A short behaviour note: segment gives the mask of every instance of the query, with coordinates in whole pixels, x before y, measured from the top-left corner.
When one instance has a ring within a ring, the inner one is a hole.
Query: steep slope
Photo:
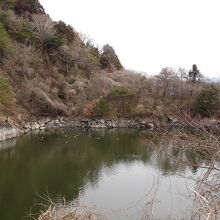
[[[176,113],[177,108],[192,115],[220,117],[219,106],[219,83],[210,89],[206,89],[202,97],[208,97],[215,109],[205,109],[205,114],[201,115],[201,109],[205,106],[200,104],[207,101],[200,98],[202,89],[210,85],[198,78],[199,74],[182,69],[176,70],[165,66],[156,77],[147,77],[137,73],[125,70],[111,45],[106,45],[100,50],[88,39],[84,39],[70,26],[61,21],[55,23],[46,12],[38,0],[0,0],[0,122],[9,117],[18,122],[27,119],[45,116],[54,117],[60,116],[73,117],[139,117],[151,121],[153,117],[157,119],[166,114]],[[214,97],[209,96],[214,93]]]
[[[36,0],[3,0],[0,4],[0,83],[0,92],[2,97],[5,93],[5,98],[0,99],[0,109],[1,115],[5,115],[17,117],[20,113],[20,118],[34,116],[43,116],[47,115],[52,116],[60,115],[71,116],[79,114],[87,100],[88,95],[87,90],[88,84],[93,75],[103,70],[112,71],[123,69],[113,49],[108,44],[104,49],[101,55],[99,51],[90,41],[82,41],[78,33],[70,26],[61,21],[59,22],[53,22],[50,17],[46,14],[41,4]]]

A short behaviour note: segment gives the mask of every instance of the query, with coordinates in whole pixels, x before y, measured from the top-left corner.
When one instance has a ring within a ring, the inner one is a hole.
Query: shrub
[[[100,66],[100,58],[99,49],[97,47],[96,48],[92,42],[92,40],[88,40],[85,45],[87,49],[89,54],[90,54],[91,59],[93,59],[93,62],[98,66]]]
[[[55,24],[55,28],[57,33],[61,38],[65,38],[68,44],[72,43],[74,40],[76,36],[76,34],[73,29],[70,25],[66,25],[63,21],[60,21]]]
[[[113,109],[113,113],[114,112],[120,116],[125,116],[131,113],[132,109],[133,106],[134,108],[135,100],[135,95],[131,90],[121,87],[117,88],[114,88],[112,92],[109,94],[108,98],[111,103]]]
[[[26,43],[30,44],[34,39],[33,33],[29,24],[25,22],[22,22],[22,26],[20,32],[16,33],[16,39],[22,43]]]
[[[14,9],[17,14],[23,14],[25,12],[37,14],[45,14],[44,8],[43,7],[38,0],[16,0]]]
[[[103,97],[101,97],[101,98],[90,101],[92,102],[87,103],[83,110],[84,115],[90,117],[94,117],[94,116],[98,117],[102,117],[107,115],[108,114],[110,109],[109,106],[107,99]]]
[[[94,109],[95,115],[101,117],[105,115],[109,112],[109,107],[108,102],[106,98],[101,97],[97,102]]]
[[[212,85],[207,88],[202,90],[199,94],[195,99],[194,106],[193,104],[193,109],[196,114],[198,114],[203,117],[211,117],[213,113],[214,113],[219,109],[220,105],[219,94],[219,90],[214,87],[214,85]]]
[[[66,89],[66,84],[65,83],[61,83],[58,89],[59,89],[58,92],[58,97],[63,100],[65,100],[67,98]]]
[[[54,37],[47,39],[44,43],[44,47],[43,45],[44,50],[48,52],[48,51],[55,50],[56,50],[65,43],[65,39],[59,36],[55,35]]]
[[[4,28],[5,26],[7,30],[8,22],[10,16],[13,12],[10,10],[0,10],[0,21],[4,26]]]
[[[15,0],[1,0],[0,5],[0,7],[4,10],[14,9],[15,4]]]
[[[16,44],[14,48],[13,54],[7,62],[5,62],[5,67],[10,68],[8,69],[12,68],[14,69],[8,70],[8,72],[13,71],[11,72],[15,71],[16,72],[16,76],[14,75],[13,79],[14,79],[18,76],[22,76],[21,80],[25,75],[25,79],[27,76],[27,79],[31,79],[35,78],[42,68],[42,64],[43,60],[41,55],[34,47],[25,45],[26,44]]]
[[[133,97],[134,95],[132,91],[128,89],[121,87],[115,87],[111,93],[110,94],[111,97]]]
[[[12,35],[20,31],[22,27],[21,19],[22,21],[22,19],[17,17],[12,10],[8,10],[4,11],[0,11],[0,21],[4,26],[7,31],[8,32]]]
[[[54,54],[54,62],[59,62],[61,63],[60,67],[60,71],[64,72],[65,73],[69,74],[70,70],[75,67],[76,53],[75,48],[72,48],[66,45],[60,47],[56,54]]]
[[[12,52],[13,50],[12,43],[11,39],[9,35],[5,29],[2,23],[0,23],[0,58],[1,60],[4,56],[5,55]]]
[[[9,104],[12,100],[12,93],[10,85],[5,79],[0,78],[0,107],[1,105],[5,105]]]
[[[145,112],[145,108],[144,105],[140,104],[138,104],[135,109],[135,113],[137,114],[141,114]]]
[[[1,11],[0,14],[0,21],[4,26],[6,30],[10,35],[12,38],[17,40],[23,43],[27,43],[31,41],[33,38],[33,34],[29,23],[22,18],[15,15],[13,11],[9,10],[7,11]]]
[[[90,117],[95,115],[94,111],[97,101],[98,100],[92,100],[92,101],[86,104],[83,110],[84,115]]]
[[[42,52],[49,52],[49,51],[54,49],[55,50],[59,48],[64,42],[64,39],[61,37],[57,35],[54,24],[51,19],[47,16],[43,15],[37,15],[33,16],[32,28],[34,40],[37,47],[41,49]]]
[[[114,86],[119,86],[120,84],[114,81],[110,78],[108,76],[106,73],[101,73],[94,74],[89,81],[88,92],[88,98],[90,99],[94,99],[101,96],[106,97],[112,90]]]
[[[92,74],[99,70],[99,65],[97,59],[91,54],[89,52],[87,48],[82,48],[79,52],[78,57],[76,61],[77,68],[80,70],[81,70],[82,74],[83,74],[89,79],[90,79]]]

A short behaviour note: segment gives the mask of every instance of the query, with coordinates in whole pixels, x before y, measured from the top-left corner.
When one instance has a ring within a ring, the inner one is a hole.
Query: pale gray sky
[[[73,26],[76,31],[81,32],[89,36],[97,43],[101,46],[107,43],[113,46],[125,68],[132,69],[138,71],[143,71],[149,74],[156,74],[164,67],[168,66],[176,68],[183,67],[187,69],[191,68],[192,64],[196,63],[201,72],[207,76],[214,77],[220,77],[220,12],[220,0],[107,0],[40,0],[46,11],[54,20],[62,20]]]

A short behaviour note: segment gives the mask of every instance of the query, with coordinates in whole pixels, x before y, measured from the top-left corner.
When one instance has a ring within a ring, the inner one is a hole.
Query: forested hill
[[[70,26],[61,21],[55,23],[46,13],[42,5],[36,0],[0,0],[0,121],[4,121],[6,116],[16,121],[21,121],[29,118],[46,116],[55,117],[59,116],[76,117],[138,117],[151,118],[174,112],[176,106],[186,109],[195,110],[195,115],[209,116],[213,115],[218,116],[219,95],[218,91],[219,85],[208,85],[200,80],[196,64],[190,72],[180,69],[176,72],[170,68],[165,68],[155,77],[146,77],[142,75],[124,70],[122,65],[114,50],[110,45],[105,45],[100,51],[91,40],[82,37]],[[208,107],[200,106],[207,94],[210,103]]]

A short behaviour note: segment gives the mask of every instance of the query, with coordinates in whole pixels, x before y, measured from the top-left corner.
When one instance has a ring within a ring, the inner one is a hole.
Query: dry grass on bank
[[[39,217],[38,220],[106,220],[107,218],[93,206],[79,205],[58,205],[52,204],[48,207],[47,211],[43,212]]]

